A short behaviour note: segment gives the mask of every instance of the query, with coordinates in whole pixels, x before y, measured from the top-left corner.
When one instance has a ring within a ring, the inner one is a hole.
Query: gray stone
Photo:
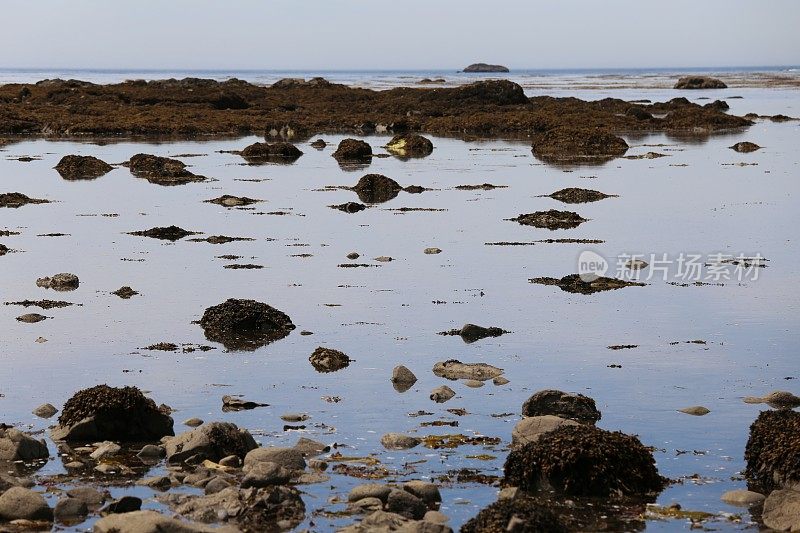
[[[432,390],[430,395],[430,399],[438,403],[443,403],[449,400],[455,396],[455,392],[448,386],[444,385],[436,388]]]
[[[417,377],[415,375],[411,370],[401,364],[393,368],[391,380],[394,383],[398,383],[409,384],[413,385],[417,381]]]
[[[419,480],[412,480],[403,484],[403,489],[424,501],[424,502],[430,506],[443,500],[442,499],[438,486],[436,484]]]
[[[171,478],[168,476],[155,476],[142,479],[136,482],[136,485],[146,486],[153,489],[158,490],[168,490],[172,485]]]
[[[161,514],[155,511],[146,510],[133,512],[120,515],[109,515],[97,521],[93,528],[94,533],[239,533],[238,529],[231,526],[213,527],[202,524],[181,521]]]
[[[283,467],[275,463],[266,461],[259,461],[251,465],[241,483],[242,488],[257,487],[267,487],[275,485],[284,485],[291,479],[292,475],[290,471]]]
[[[430,510],[425,513],[424,520],[427,522],[438,524],[445,524],[449,521],[448,517],[439,511]]]
[[[703,406],[692,406],[688,407],[677,410],[682,413],[687,414],[694,416],[703,416],[711,412],[709,409]]]
[[[399,433],[389,433],[382,436],[381,443],[386,449],[393,450],[403,450],[412,448],[418,446],[421,442],[421,440],[417,438]]]
[[[374,497],[366,497],[349,503],[348,508],[349,511],[357,513],[369,513],[383,509],[383,502],[381,499]]]
[[[387,500],[388,496],[392,489],[385,485],[374,483],[370,483],[368,484],[363,484],[355,486],[350,492],[348,496],[348,501],[353,502],[366,498],[377,498],[385,502]]]
[[[110,457],[115,455],[121,451],[121,446],[113,442],[105,441],[98,446],[90,455],[91,458],[98,461],[104,458]]]
[[[387,497],[386,510],[390,512],[396,513],[411,519],[418,520],[422,519],[428,508],[421,499],[406,491],[397,489],[392,489]]]
[[[108,492],[101,492],[91,487],[77,487],[67,491],[67,495],[71,498],[79,500],[85,503],[90,510],[98,509],[109,497]]]
[[[257,448],[248,452],[244,459],[244,468],[246,472],[257,463],[262,462],[271,462],[283,467],[290,471],[305,470],[306,463],[302,453],[294,448],[275,447],[263,448]]]
[[[48,505],[42,494],[23,487],[12,487],[0,495],[0,518],[7,521],[18,520],[51,520],[53,516],[53,511]]]
[[[800,531],[800,492],[792,490],[775,490],[765,499],[762,514],[762,518],[765,525],[772,529],[780,531]]]
[[[330,451],[330,446],[325,444],[302,436],[294,446],[294,449],[302,453],[304,457],[310,457],[317,456]]]
[[[242,459],[235,455],[230,455],[221,459],[218,463],[222,466],[233,468],[239,468],[242,463]]]
[[[50,456],[44,440],[37,440],[25,433],[14,428],[0,429],[0,461],[30,461],[40,459],[46,459]]]
[[[42,418],[49,418],[55,415],[59,411],[52,404],[46,403],[35,408],[32,412],[35,416]]]
[[[214,494],[223,490],[231,486],[232,484],[225,477],[221,476],[216,476],[207,483],[204,488],[205,494]]]
[[[499,376],[493,379],[493,384],[497,386],[500,386],[505,385],[509,383],[509,380],[503,376]]]
[[[197,427],[203,424],[204,422],[202,419],[194,417],[195,418],[190,418],[184,421],[183,424],[190,427]]]
[[[165,456],[166,452],[164,447],[156,445],[150,444],[143,446],[141,450],[137,453],[137,457],[147,460],[156,460],[160,458]]]
[[[189,459],[199,462],[206,459],[216,462],[230,455],[236,455],[241,457],[258,446],[254,439],[247,430],[239,429],[235,424],[222,422],[210,422],[195,429],[166,440],[165,445],[167,460],[169,464],[179,464]]]
[[[464,379],[473,379],[483,381],[490,380],[503,374],[504,370],[485,363],[465,363],[455,360],[450,360],[442,362],[438,362],[434,365],[433,370],[434,374],[440,377],[453,380]]]
[[[563,425],[578,425],[578,422],[551,415],[544,415],[524,418],[517,423],[512,431],[512,439],[511,448],[518,448],[535,441],[542,435]]]
[[[748,506],[765,501],[766,497],[762,494],[757,492],[746,490],[732,490],[723,494],[721,498],[722,501],[731,505],[744,506]]]
[[[81,522],[88,515],[89,511],[88,507],[86,503],[78,499],[67,497],[63,497],[58,500],[53,511],[54,516],[56,521],[63,524],[68,524]]]

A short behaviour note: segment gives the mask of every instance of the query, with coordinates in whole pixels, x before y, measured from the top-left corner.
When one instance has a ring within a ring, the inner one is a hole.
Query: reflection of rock
[[[168,464],[179,464],[184,462],[199,463],[206,459],[215,462],[232,455],[244,459],[248,452],[259,446],[247,430],[238,428],[235,424],[223,422],[210,422],[190,431],[185,432],[165,441],[165,445]]]
[[[256,142],[242,150],[240,155],[251,164],[258,164],[270,162],[279,163],[292,163],[304,153],[291,143],[282,142],[270,144],[263,142]]]
[[[532,146],[532,150],[535,156],[546,163],[602,163],[624,155],[628,148],[628,144],[621,138],[604,130],[597,129],[566,127],[559,127],[535,135]]]
[[[528,417],[551,415],[587,424],[593,424],[601,419],[601,414],[592,398],[579,394],[573,394],[555,390],[543,390],[534,394],[522,404],[522,415]]]
[[[572,293],[589,295],[598,292],[618,289],[633,286],[644,286],[645,283],[634,282],[600,276],[590,281],[584,281],[579,274],[571,274],[560,279],[547,277],[531,278],[529,282],[537,284],[558,286],[563,291]]]
[[[587,220],[583,218],[577,213],[568,211],[549,210],[525,214],[521,214],[517,217],[510,220],[520,224],[540,228],[546,228],[551,230],[562,229],[571,229],[578,226]]]
[[[201,182],[207,179],[203,176],[196,175],[186,169],[186,165],[179,160],[147,154],[136,154],[127,162],[123,166],[128,166],[132,174],[137,177],[145,179],[151,183],[165,186],[174,185],[180,185],[193,182]]]
[[[678,89],[722,89],[727,88],[727,85],[723,82],[721,80],[705,76],[688,76],[680,78],[673,88]]]
[[[463,363],[457,360],[449,360],[442,362],[437,362],[433,368],[433,373],[437,376],[452,380],[468,379],[484,381],[492,379],[503,374],[504,370],[485,363]]]
[[[411,388],[416,382],[417,378],[412,371],[403,365],[398,365],[393,370],[391,380],[395,389],[399,392],[404,392]]]
[[[332,155],[339,163],[358,162],[362,163],[371,161],[373,155],[371,147],[367,142],[355,139],[349,138],[341,141],[338,146],[336,151]]]
[[[745,458],[747,465],[745,476],[750,484],[761,492],[782,488],[800,489],[800,413],[786,409],[761,412],[750,428],[750,435],[745,450]]]
[[[345,368],[350,365],[351,359],[344,353],[334,349],[322,347],[317,347],[309,358],[309,360],[317,372],[325,373],[334,372]]]
[[[55,168],[64,179],[70,180],[93,179],[97,178],[111,171],[114,167],[95,157],[91,156],[67,155],[61,159]]]
[[[208,340],[222,343],[228,350],[240,350],[251,351],[257,348],[286,337],[295,327],[288,315],[266,304],[252,300],[236,299],[230,299],[220,304],[206,309],[200,322]]]
[[[46,444],[44,440],[37,440],[28,434],[13,428],[4,428],[0,425],[0,461],[31,461],[49,458],[49,453]]]
[[[433,144],[429,139],[417,134],[399,134],[394,137],[387,143],[386,148],[389,152],[401,158],[420,157],[425,157],[431,154],[433,150]]]
[[[382,203],[393,199],[398,195],[402,188],[396,181],[381,174],[368,174],[363,176],[352,189],[357,193],[360,200],[365,203]]]
[[[59,425],[53,429],[51,435],[54,440],[79,441],[96,441],[100,440],[123,441],[154,441],[173,434],[173,419],[160,410],[152,399],[148,398],[136,387],[115,388],[103,384],[76,392],[65,404],[59,419]]]

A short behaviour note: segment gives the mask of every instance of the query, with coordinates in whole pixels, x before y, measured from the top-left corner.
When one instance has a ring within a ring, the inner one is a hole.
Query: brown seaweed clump
[[[40,204],[49,203],[48,200],[32,198],[24,194],[16,192],[9,193],[4,193],[0,194],[0,208],[4,207],[9,208],[18,208],[28,204]]]
[[[95,179],[104,175],[114,169],[111,165],[93,156],[68,155],[61,158],[55,168],[64,180],[88,180]]]
[[[728,88],[726,84],[720,80],[715,78],[704,76],[688,76],[684,77],[680,77],[674,87],[676,89],[723,89]]]
[[[353,162],[357,163],[370,162],[373,155],[371,147],[367,142],[356,139],[348,138],[341,141],[338,146],[336,151],[331,155],[340,163],[349,163]]]
[[[576,421],[585,424],[594,424],[601,419],[601,413],[597,408],[594,399],[581,394],[572,394],[557,390],[542,390],[537,392],[524,402],[522,408],[522,416],[529,417],[551,415]]]
[[[288,336],[295,327],[288,315],[264,303],[252,300],[242,299],[229,299],[224,302],[206,309],[200,321],[202,327],[208,340],[221,343],[229,350],[252,351],[260,347]]]
[[[206,181],[204,176],[197,175],[186,169],[186,165],[182,162],[176,159],[140,153],[131,157],[129,161],[122,164],[128,167],[133,175],[137,177],[146,179],[150,183],[167,186]]]
[[[745,474],[748,482],[766,493],[776,489],[800,486],[800,413],[787,409],[762,411],[750,428],[750,435],[745,450],[745,459],[747,463]]]
[[[537,440],[511,452],[504,466],[506,484],[528,491],[551,490],[570,496],[592,496],[599,497],[624,496],[645,498],[661,491],[666,481],[658,474],[652,452],[635,437],[618,432],[611,432],[587,425],[565,425],[544,434]]]
[[[396,181],[381,174],[367,174],[362,177],[352,189],[356,192],[361,201],[368,204],[381,203],[394,199],[398,195],[402,188]]]
[[[635,282],[600,276],[588,281],[584,280],[579,274],[571,274],[561,278],[541,277],[529,279],[529,282],[537,284],[558,286],[562,291],[578,294],[593,294],[599,292],[618,289],[631,286],[642,286],[646,285],[645,283]]]
[[[571,187],[569,188],[565,188],[548,195],[552,198],[562,202],[571,204],[580,203],[586,203],[598,201],[613,196],[594,190]]]
[[[460,533],[504,533],[510,531],[516,533],[539,533],[543,532],[556,533],[567,532],[568,530],[555,514],[539,502],[531,498],[521,497],[498,500],[480,511],[478,515],[466,522],[461,528]]]
[[[324,373],[334,372],[348,367],[351,361],[352,361],[348,355],[338,350],[322,347],[317,347],[309,358],[309,360],[316,371]]]
[[[747,141],[743,141],[737,143],[730,147],[732,149],[737,152],[742,153],[750,153],[758,150],[762,147],[752,142]]]
[[[532,152],[539,159],[548,163],[602,163],[624,155],[628,149],[628,145],[622,138],[602,129],[566,127],[558,127],[535,135],[532,145]]]
[[[271,144],[264,142],[257,142],[243,149],[240,154],[248,163],[252,164],[275,163],[292,163],[304,154],[302,151],[292,144],[287,142],[280,142]]]
[[[545,211],[538,211],[533,213],[521,214],[517,217],[509,220],[517,222],[522,225],[544,228],[551,230],[575,228],[587,220],[582,217],[577,213],[569,211],[551,210]]]
[[[59,426],[54,432],[54,439],[73,440],[90,440],[95,439],[121,441],[151,441],[173,435],[173,419],[159,409],[153,400],[147,397],[136,387],[110,387],[104,384],[78,391],[65,404],[59,417]]]
[[[432,153],[434,147],[432,142],[428,139],[418,134],[404,133],[393,137],[386,146],[387,151],[400,158],[425,157]]]
[[[136,231],[128,233],[129,235],[147,237],[175,242],[188,236],[198,234],[197,232],[193,232],[174,225],[166,227],[156,227],[146,230]]]

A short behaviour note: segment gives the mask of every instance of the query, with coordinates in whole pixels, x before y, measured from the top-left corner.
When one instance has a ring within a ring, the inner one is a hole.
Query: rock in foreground
[[[757,488],[766,491],[783,488],[790,488],[800,491],[800,413],[790,410],[762,411],[750,428],[750,435],[745,450],[745,459],[747,463],[745,474],[747,480]]]
[[[164,515],[155,511],[145,510],[119,514],[111,514],[97,521],[93,528],[94,533],[239,533],[239,529],[233,526],[213,527],[202,524],[181,521]]]
[[[200,322],[208,340],[221,343],[229,350],[253,351],[257,348],[286,337],[295,327],[288,315],[266,304],[252,300],[240,299],[229,299],[223,303],[206,309]]]
[[[546,532],[551,533],[565,533],[569,530],[561,523],[556,515],[547,509],[547,507],[531,499],[524,498],[500,499],[480,511],[478,515],[466,522],[461,529],[461,533],[519,532],[524,533]]]
[[[29,461],[43,459],[48,459],[49,453],[46,444],[44,440],[37,440],[25,432],[20,431],[15,428],[4,428],[0,424],[0,461]]]

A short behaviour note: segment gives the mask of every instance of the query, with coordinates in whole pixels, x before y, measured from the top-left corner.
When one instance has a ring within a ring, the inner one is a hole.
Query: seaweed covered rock
[[[706,76],[688,76],[679,78],[674,87],[674,89],[724,89],[728,87],[725,83],[718,79]]]
[[[40,204],[49,203],[49,201],[44,199],[31,198],[24,194],[16,192],[12,192],[10,193],[4,193],[0,194],[0,208],[18,208],[28,204]]]
[[[339,163],[349,163],[370,162],[373,155],[371,146],[367,142],[356,139],[348,138],[341,141],[338,146],[336,151],[332,155]]]
[[[611,432],[588,425],[564,425],[541,436],[535,441],[511,452],[504,465],[505,483],[527,491],[554,490],[567,496],[594,496],[599,497],[624,496],[644,498],[661,491],[664,486],[664,479],[658,474],[652,452],[635,437],[618,432]]]
[[[758,150],[762,147],[752,142],[744,141],[733,144],[730,148],[737,152],[742,153],[750,153]]]
[[[425,157],[431,154],[433,150],[433,143],[428,139],[418,134],[407,133],[397,135],[392,138],[386,146],[386,149],[391,153],[401,158],[421,157]]]
[[[362,177],[353,188],[361,201],[368,204],[381,203],[394,199],[398,195],[402,188],[396,181],[381,174],[367,174]]]
[[[524,105],[529,103],[523,89],[519,84],[506,80],[484,80],[446,90],[429,91],[427,96],[432,97],[437,94],[449,99],[458,105],[470,105],[477,104],[502,106],[511,105]]]
[[[532,146],[532,152],[539,159],[547,163],[601,163],[624,155],[628,148],[628,144],[621,138],[607,131],[600,129],[565,127],[559,127],[534,135]]]
[[[485,338],[501,336],[509,332],[499,327],[485,327],[469,323],[463,326],[459,329],[455,329],[438,333],[444,335],[460,336],[465,343],[472,343]],[[425,253],[429,253],[427,249]]]
[[[745,459],[747,463],[745,475],[749,483],[762,492],[783,488],[790,488],[800,491],[800,413],[787,409],[762,411],[750,428],[750,435],[745,450]]]
[[[62,292],[75,290],[79,287],[80,283],[78,276],[71,273],[60,273],[49,277],[45,277],[37,279],[36,284],[39,287]]]
[[[520,224],[540,228],[545,228],[551,230],[575,228],[587,220],[582,217],[577,213],[568,211],[552,210],[545,211],[538,211],[533,213],[521,214],[518,217],[510,219]]]
[[[270,143],[262,142],[257,142],[243,149],[239,154],[249,163],[254,164],[258,164],[270,162],[277,163],[289,163],[293,162],[303,155],[302,151],[292,144],[287,142]]]
[[[153,238],[161,240],[166,240],[174,242],[188,236],[198,234],[198,232],[189,231],[174,225],[164,227],[156,227],[145,230],[131,232],[127,233],[130,235]]]
[[[46,444],[44,440],[37,440],[30,435],[15,428],[6,428],[0,425],[0,461],[29,461],[43,459],[48,459],[49,453]]]
[[[152,399],[148,398],[136,387],[110,387],[105,384],[80,390],[66,402],[58,419],[59,425],[53,429],[51,435],[54,440],[79,441],[97,441],[101,440],[122,441],[155,441],[167,436],[173,436],[173,419],[158,408]]]
[[[333,209],[339,210],[351,214],[356,213],[366,209],[367,207],[363,204],[356,202],[346,202],[346,203],[327,206]]]
[[[201,182],[207,179],[203,176],[197,175],[186,169],[186,165],[182,162],[176,159],[140,153],[133,156],[123,165],[128,167],[134,176],[145,179],[149,182],[155,184],[168,186],[173,185],[180,185],[193,182]]]
[[[235,424],[224,422],[210,422],[166,440],[164,444],[166,451],[167,461],[171,464],[179,464],[185,462],[197,464],[205,460],[217,462],[226,457],[234,455],[243,460],[248,452],[258,447],[254,439],[247,430],[238,428]]]
[[[561,522],[558,517],[545,506],[532,498],[521,498],[501,499],[489,505],[462,526],[461,533],[501,533],[505,532],[524,533],[539,533],[543,532],[554,533],[567,532],[568,530]]]
[[[104,175],[113,169],[111,165],[93,156],[68,155],[61,158],[55,168],[62,177],[67,180],[76,180],[95,179]]]
[[[545,285],[551,285],[558,286],[562,291],[578,294],[583,294],[588,295],[600,292],[620,289],[626,287],[647,285],[645,283],[623,280],[601,276],[592,276],[585,279],[579,274],[571,274],[561,278],[541,277],[528,279],[530,283]]]
[[[309,360],[317,372],[325,373],[334,372],[345,368],[350,365],[351,359],[346,354],[338,350],[322,347],[317,347],[309,358]]]
[[[481,63],[476,63],[468,66],[463,69],[463,73],[508,73],[509,69],[502,65],[491,64]]]
[[[224,207],[239,207],[246,206],[261,202],[262,200],[245,197],[239,197],[227,194],[208,200],[204,202],[223,206]]]
[[[522,406],[522,415],[528,417],[551,415],[566,419],[573,420],[585,424],[595,424],[602,416],[593,399],[584,395],[567,393],[559,390],[542,390],[532,395]]]
[[[496,378],[504,373],[503,369],[484,363],[463,363],[458,360],[453,359],[442,362],[435,363],[433,367],[433,373],[437,376],[452,380],[457,380],[461,379],[485,381]]]
[[[562,202],[571,204],[578,203],[585,203],[598,201],[613,196],[594,190],[571,187],[569,188],[565,188],[548,195],[552,198]]]
[[[221,343],[229,350],[237,350],[250,351],[288,336],[295,327],[288,315],[264,303],[246,299],[229,299],[224,302],[206,309],[200,323],[208,340]]]

